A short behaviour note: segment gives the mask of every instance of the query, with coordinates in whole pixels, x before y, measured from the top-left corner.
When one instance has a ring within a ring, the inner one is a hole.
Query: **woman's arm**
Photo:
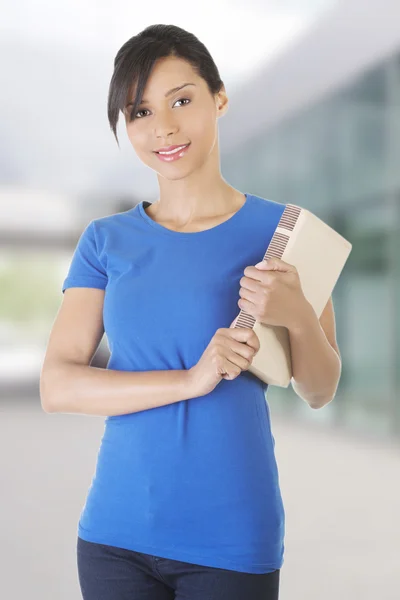
[[[62,304],[51,331],[40,377],[40,393],[42,409],[46,412],[59,412],[108,416],[121,415],[157,407],[198,396],[188,370],[168,370],[136,372],[104,369],[89,365],[104,334],[103,317],[104,289],[76,287],[65,290]]]
[[[297,395],[304,400],[313,408],[320,408],[332,401],[335,396],[340,379],[342,367],[340,353],[336,339],[335,318],[332,298],[331,296],[319,320],[309,301],[304,304],[304,310],[299,312],[299,322],[293,328],[289,329],[293,376],[291,380],[292,386]]]
[[[195,397],[188,370],[169,370],[134,372],[105,369],[64,361],[48,363],[41,377],[41,386],[42,407],[47,413],[59,412],[64,413],[106,416],[122,415],[149,409]]]

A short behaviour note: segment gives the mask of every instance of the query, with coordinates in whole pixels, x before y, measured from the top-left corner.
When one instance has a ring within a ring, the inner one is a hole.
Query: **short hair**
[[[135,99],[130,114],[130,120],[136,114],[143,95],[146,82],[155,63],[159,58],[174,56],[181,58],[189,62],[197,74],[204,79],[212,96],[219,92],[224,84],[220,77],[218,69],[211,55],[203,43],[193,34],[175,25],[155,24],[147,27],[124,43],[117,53],[114,60],[114,71],[112,75],[109,88],[107,109],[109,123],[118,145],[117,126],[120,111],[123,112],[128,100],[130,91],[133,85],[137,83]]]

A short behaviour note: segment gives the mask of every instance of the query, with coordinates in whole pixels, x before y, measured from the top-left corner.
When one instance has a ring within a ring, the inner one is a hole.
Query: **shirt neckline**
[[[209,235],[215,232],[219,233],[224,231],[226,229],[241,216],[246,210],[249,204],[249,200],[252,198],[251,194],[243,193],[246,199],[242,206],[231,217],[219,224],[205,230],[194,232],[180,232],[169,229],[155,221],[145,212],[144,208],[151,204],[149,201],[142,201],[137,204],[135,208],[139,211],[139,213],[146,223],[164,234],[171,236],[189,239],[196,237]]]

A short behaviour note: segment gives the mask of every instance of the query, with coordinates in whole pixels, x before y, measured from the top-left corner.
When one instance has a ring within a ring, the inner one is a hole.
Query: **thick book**
[[[266,260],[271,257],[276,257],[296,267],[304,295],[312,306],[319,319],[330,297],[352,249],[352,244],[322,220],[308,210],[293,204],[287,204],[274,233],[263,259]],[[265,325],[241,309],[233,327],[244,327],[253,328],[260,341],[260,348],[248,370],[267,384],[288,388],[292,377],[292,369],[289,332],[286,327]]]

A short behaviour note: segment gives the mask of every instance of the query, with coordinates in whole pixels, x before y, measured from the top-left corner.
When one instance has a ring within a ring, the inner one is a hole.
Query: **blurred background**
[[[80,599],[74,552],[77,524],[92,475],[103,428],[103,417],[44,413],[40,407],[39,376],[50,331],[62,300],[61,288],[79,235],[91,219],[129,209],[142,200],[155,201],[158,191],[157,176],[137,158],[119,121],[120,150],[107,123],[106,104],[114,57],[122,43],[151,23],[173,23],[192,31],[206,44],[218,66],[230,100],[229,112],[219,122],[222,176],[234,187],[275,201],[300,205],[314,212],[353,244],[352,252],[333,293],[338,341],[344,365],[336,398],[323,409],[313,410],[291,390],[273,387],[267,391],[286,515],[286,554],[281,576],[280,600],[389,600],[399,599],[400,577],[400,301],[400,3],[396,0],[246,0],[203,1],[200,6],[170,5],[154,0],[150,19],[140,3],[61,0],[53,3],[4,0],[0,28],[1,95],[0,146],[0,419],[2,509],[0,513],[0,596],[9,600],[27,598]],[[91,363],[106,368],[109,353],[105,335]]]

